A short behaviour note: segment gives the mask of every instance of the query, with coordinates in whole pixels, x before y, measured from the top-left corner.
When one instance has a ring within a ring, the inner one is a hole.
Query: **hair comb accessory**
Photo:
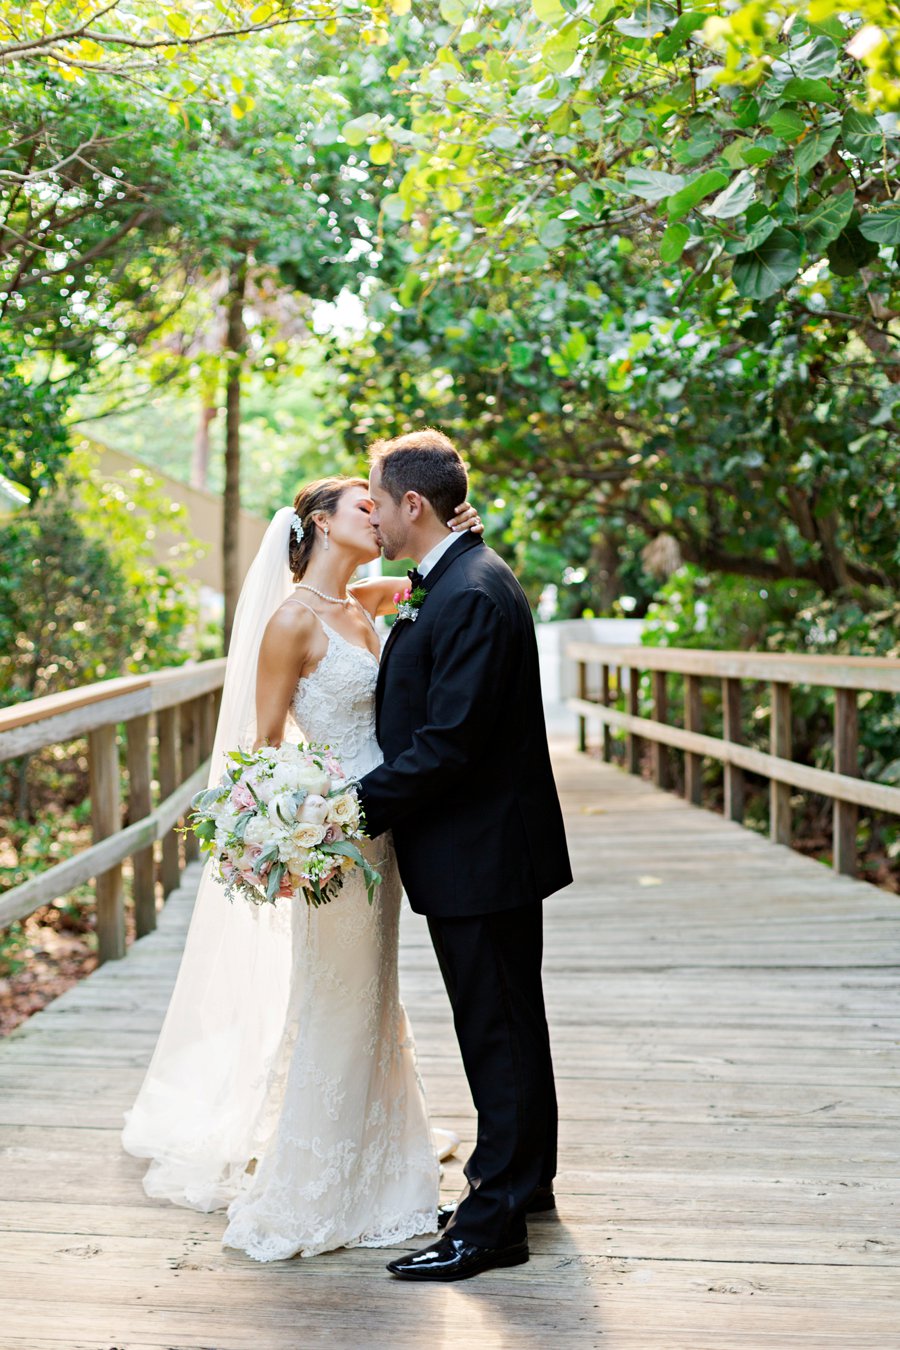
[[[300,543],[304,536],[304,527],[300,516],[295,512],[292,517],[291,522],[291,532],[294,536],[297,542]]]

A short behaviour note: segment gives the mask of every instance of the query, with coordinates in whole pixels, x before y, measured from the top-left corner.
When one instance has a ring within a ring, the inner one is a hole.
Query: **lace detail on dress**
[[[436,1228],[439,1173],[409,1024],[398,994],[397,955],[401,887],[390,835],[383,835],[365,847],[384,878],[371,907],[361,877],[352,873],[334,902],[313,911],[300,902],[290,910],[295,958],[288,1012],[280,1045],[273,1063],[254,1139],[253,1158],[230,1205],[223,1242],[262,1262],[311,1255],[340,1246],[386,1246]],[[382,760],[375,738],[374,696],[378,664],[372,653],[356,646],[323,622],[329,644],[314,672],[299,682],[291,708],[302,736],[330,745],[349,771],[360,776]]]
[[[372,652],[349,641],[318,616],[328,639],[327,651],[312,674],[299,681],[291,704],[291,714],[298,728],[308,740],[329,744],[346,768],[359,777],[382,761],[375,734],[375,691],[378,675],[378,661]]]

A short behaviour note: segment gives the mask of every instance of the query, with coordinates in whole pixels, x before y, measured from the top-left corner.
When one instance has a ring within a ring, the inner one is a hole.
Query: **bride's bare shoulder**
[[[310,641],[321,630],[318,620],[312,610],[292,599],[286,599],[270,618],[265,630],[263,642],[268,643],[274,640],[289,643],[293,646],[308,646]]]

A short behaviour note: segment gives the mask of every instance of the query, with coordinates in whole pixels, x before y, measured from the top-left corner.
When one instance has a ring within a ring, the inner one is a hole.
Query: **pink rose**
[[[289,872],[284,873],[278,893],[278,898],[291,898],[293,894],[293,885]]]
[[[341,827],[335,824],[330,824],[327,829],[323,842],[327,844],[331,844],[341,839],[342,833]]]
[[[252,793],[245,783],[237,783],[232,790],[230,799],[233,806],[240,811],[255,809],[255,802]]]

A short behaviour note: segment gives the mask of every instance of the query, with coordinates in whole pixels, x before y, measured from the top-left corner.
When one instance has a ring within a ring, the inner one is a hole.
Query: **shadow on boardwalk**
[[[895,897],[850,880],[624,775],[559,749],[556,757],[578,881],[546,906],[546,982],[561,1101],[560,1213],[532,1221],[530,1265],[446,1287],[398,1286],[384,1273],[385,1252],[357,1250],[262,1267],[219,1246],[223,1220],[146,1200],[139,1184],[143,1165],[118,1150],[120,1119],[140,1084],[173,982],[198,871],[195,865],[166,907],[159,931],[65,995],[0,1046],[0,1337],[4,1350],[299,1350],[328,1343],[335,1350],[547,1346],[688,1350],[824,1348],[883,1350],[898,1343],[897,1115],[900,1081],[898,998],[889,963],[900,952],[900,908]],[[401,976],[435,1123],[451,1125],[471,1144],[473,1121],[443,992],[423,921],[404,916]],[[444,1174],[448,1198],[459,1189],[460,1162],[452,1161]]]

